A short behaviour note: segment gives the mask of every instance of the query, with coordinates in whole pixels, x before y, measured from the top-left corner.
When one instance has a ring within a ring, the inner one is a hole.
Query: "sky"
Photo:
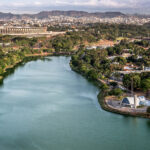
[[[111,11],[120,11],[124,13],[135,13],[150,14],[150,0],[0,0],[0,11],[3,12],[23,13],[36,13],[40,11],[60,10],[79,10],[91,12],[95,12],[100,11],[98,12]]]

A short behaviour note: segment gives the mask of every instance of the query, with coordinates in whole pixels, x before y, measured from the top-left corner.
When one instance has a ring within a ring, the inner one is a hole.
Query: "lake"
[[[23,66],[18,67],[13,74],[9,76],[4,80],[4,84],[0,88],[0,150],[150,150],[150,120],[146,119],[127,117],[103,111],[100,106],[97,99],[97,94],[99,93],[99,89],[80,75],[72,71],[69,65],[70,57],[49,57],[50,58],[44,61],[40,60],[28,62]]]

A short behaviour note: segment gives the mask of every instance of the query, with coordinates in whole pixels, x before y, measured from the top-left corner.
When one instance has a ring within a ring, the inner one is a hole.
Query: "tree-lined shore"
[[[48,38],[44,37],[31,38],[11,36],[7,35],[4,36],[0,35],[0,80],[2,81],[5,75],[10,68],[14,68],[18,64],[22,62],[27,58],[31,58],[40,57],[56,55],[67,55],[72,56],[70,64],[73,70],[77,71],[88,79],[97,83],[100,89],[104,91],[105,95],[116,96],[118,100],[129,91],[131,90],[131,82],[133,79],[133,91],[141,91],[147,95],[145,96],[149,96],[149,92],[150,88],[149,84],[150,82],[150,73],[148,72],[125,74],[119,82],[119,80],[121,77],[119,72],[124,71],[125,66],[133,66],[137,69],[141,70],[145,67],[150,67],[150,42],[144,39],[150,31],[150,27],[148,26],[125,25],[121,24],[120,25],[112,24],[88,24],[85,26],[80,26],[76,29],[71,28],[67,31],[65,35],[57,35],[57,36]],[[114,46],[109,46],[105,48],[100,46],[92,49],[88,49],[88,45],[98,45],[100,40],[108,40],[114,42]],[[122,86],[126,89],[122,89],[118,86]]]

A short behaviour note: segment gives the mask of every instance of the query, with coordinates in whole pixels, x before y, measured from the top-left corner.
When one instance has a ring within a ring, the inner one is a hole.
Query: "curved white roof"
[[[130,105],[134,105],[134,97],[125,97],[122,101],[122,103]],[[137,96],[137,103],[136,101],[137,105],[140,105],[140,100]]]

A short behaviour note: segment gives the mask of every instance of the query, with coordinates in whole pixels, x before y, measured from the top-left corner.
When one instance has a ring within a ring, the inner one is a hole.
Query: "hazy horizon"
[[[119,12],[124,14],[128,14],[131,15],[129,14],[133,15],[131,14],[135,15],[133,14],[146,15],[150,15],[150,11],[149,13],[135,12],[127,12],[124,10],[125,11],[117,10],[94,10],[96,11],[92,10],[87,10],[81,9],[83,10],[79,9],[60,9],[62,8],[58,9],[43,9],[39,10],[33,9],[35,10],[30,11],[28,7],[26,10],[18,11],[14,11],[16,10],[12,11],[8,10],[10,11],[4,11],[0,10],[0,13],[9,13],[14,14],[18,15],[17,14],[21,15],[26,14],[32,14],[30,15],[41,13],[39,12],[50,11],[81,11],[90,13],[94,13],[98,12],[102,13],[111,12]]]
[[[112,11],[110,12],[118,11],[124,13],[135,14],[133,13],[146,14],[150,14],[150,9],[149,11],[150,5],[150,0],[105,0],[81,0],[83,1],[77,0],[58,0],[54,1],[50,0],[25,0],[27,1],[19,0],[1,0],[0,7],[0,12],[2,12],[9,13],[7,12],[16,13],[20,13],[18,14],[27,13],[37,13],[41,11],[63,10],[65,11],[72,10],[82,11],[93,12],[101,12]]]

